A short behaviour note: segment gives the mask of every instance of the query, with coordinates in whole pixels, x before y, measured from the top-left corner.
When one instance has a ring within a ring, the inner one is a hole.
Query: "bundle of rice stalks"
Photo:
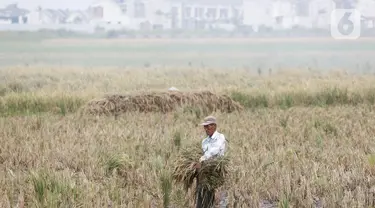
[[[175,160],[174,170],[172,175],[175,182],[183,184],[184,190],[187,192],[192,186],[194,182],[195,177],[197,176],[197,172],[195,168],[191,165],[196,162],[197,162],[202,154],[202,150],[200,148],[200,144],[198,144],[191,147],[185,149],[181,149],[179,157]]]
[[[147,94],[129,95],[111,95],[107,96],[102,99],[94,100],[90,101],[85,107],[84,112],[95,115],[116,115],[130,111],[147,112],[162,112],[164,113],[173,111],[180,107],[189,107],[198,108],[205,113],[210,113],[214,111],[231,112],[242,110],[243,108],[240,104],[234,101],[228,95],[217,95],[209,91],[197,92],[190,92],[171,91],[167,92],[156,92]]]
[[[213,191],[225,184],[225,179],[227,175],[228,171],[229,159],[226,157],[219,157],[205,161],[201,165],[201,167],[198,172],[195,168],[191,167],[191,164],[199,161],[199,159],[202,155],[202,151],[199,144],[194,147],[192,147],[182,150],[180,155],[177,159],[175,163],[175,168],[173,173],[173,177],[176,182],[183,184],[186,192],[191,187],[193,183],[195,178],[197,178],[199,184],[203,190]]]
[[[228,171],[228,167],[229,161],[227,157],[220,157],[213,159],[205,161],[204,161],[198,173],[198,180],[203,189],[211,191],[213,191],[220,187],[224,185],[225,181]]]
[[[195,198],[196,202],[201,204],[201,207],[208,208],[214,207],[215,201],[215,191],[225,183],[226,176],[228,171],[227,170],[228,161],[230,161],[225,157],[220,157],[208,160],[203,163],[197,175],[197,182],[199,187],[196,191]],[[201,198],[198,201],[197,198]]]

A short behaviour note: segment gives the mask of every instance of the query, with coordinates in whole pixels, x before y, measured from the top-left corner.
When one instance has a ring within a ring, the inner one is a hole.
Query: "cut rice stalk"
[[[229,113],[242,110],[243,108],[240,104],[234,101],[228,95],[217,95],[209,91],[195,92],[182,92],[175,91],[171,92],[156,92],[147,94],[129,95],[111,95],[107,96],[102,99],[96,99],[89,102],[83,109],[83,113],[94,115],[117,115],[122,113],[134,111],[141,112],[161,112],[165,113],[173,111],[179,108],[188,107],[199,108],[202,112],[209,113],[216,111],[228,112]]]

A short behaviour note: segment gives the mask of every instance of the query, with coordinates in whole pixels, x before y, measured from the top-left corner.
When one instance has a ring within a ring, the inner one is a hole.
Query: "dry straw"
[[[186,192],[193,187],[194,179],[197,178],[198,184],[197,185],[201,186],[200,193],[196,192],[196,197],[198,193],[203,195],[203,204],[207,205],[211,205],[214,201],[214,195],[208,194],[213,192],[219,188],[224,185],[228,172],[228,167],[229,161],[226,156],[208,160],[203,162],[201,167],[198,172],[192,165],[197,162],[202,155],[202,151],[199,144],[181,150],[180,154],[175,161],[175,167],[173,173],[173,178],[176,183],[182,184]]]
[[[202,154],[202,150],[199,147],[201,146],[198,144],[186,148],[181,150],[179,155],[174,162],[174,164],[173,179],[178,183],[182,183],[186,192],[191,188],[194,182],[195,176],[196,178],[197,173],[196,169],[192,166],[192,164],[198,161]]]
[[[173,91],[171,92],[161,92],[145,93],[134,95],[108,95],[101,99],[96,99],[89,102],[84,108],[84,112],[93,115],[117,115],[122,113],[134,111],[143,112],[161,112],[165,113],[173,111],[180,107],[185,107],[198,108],[204,112],[208,112],[219,111],[231,113],[232,112],[242,110],[243,108],[240,104],[234,101],[228,95],[218,95],[209,91],[195,92],[183,92]]]

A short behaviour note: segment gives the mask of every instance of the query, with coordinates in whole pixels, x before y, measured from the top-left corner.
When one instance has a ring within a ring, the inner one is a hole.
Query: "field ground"
[[[90,43],[99,44],[122,43],[128,43],[126,44],[137,43],[157,44],[164,43],[276,43],[280,42],[289,43],[297,42],[301,43],[312,42],[327,42],[325,43],[339,42],[344,43],[349,41],[345,40],[335,40],[330,37],[316,37],[286,38],[277,38],[273,37],[271,38],[159,38],[161,39],[153,38],[133,38],[125,39],[127,38],[109,39],[93,39],[71,38],[60,38],[46,39],[42,40],[43,43],[70,44],[74,43],[77,44],[86,44]],[[373,37],[362,37],[354,41],[361,42],[374,42],[375,40]]]
[[[367,72],[374,64],[375,38],[363,38],[352,41],[340,41],[328,38],[307,38],[285,39],[281,38],[227,39],[223,38],[207,39],[84,39],[41,39],[36,40],[6,39],[0,40],[0,66],[45,64],[59,66],[76,66],[87,67],[108,66],[125,67],[166,66],[223,67],[227,68],[242,67],[273,69],[296,67],[307,67],[321,69],[342,68],[359,73]]]
[[[59,207],[163,207],[164,194],[170,195],[170,205],[177,207],[188,207],[190,196],[184,193],[179,185],[173,184],[171,193],[162,185],[161,176],[170,174],[173,169],[173,162],[182,147],[199,143],[204,137],[203,129],[196,125],[207,115],[197,110],[192,113],[181,110],[165,114],[128,112],[117,117],[103,117],[79,116],[80,109],[85,103],[106,93],[132,93],[152,91],[164,91],[173,86],[183,91],[210,90],[219,94],[227,94],[244,106],[245,110],[239,113],[214,113],[219,119],[219,129],[229,140],[228,154],[231,159],[231,173],[224,188],[228,190],[230,207],[258,207],[261,200],[273,201],[283,207],[309,207],[318,200],[326,207],[375,207],[375,145],[373,141],[375,132],[375,100],[374,75],[355,75],[339,70],[323,73],[302,68],[283,69],[263,75],[256,74],[256,69],[247,68],[151,67],[145,68],[59,66],[37,65],[6,67],[0,68],[0,207]]]
[[[375,146],[373,141],[375,132],[375,83],[374,67],[375,39],[362,39],[354,41],[337,41],[326,39],[256,39],[239,39],[229,41],[225,39],[195,40],[110,40],[60,39],[12,40],[0,39],[0,207],[79,207],[163,207],[164,195],[170,196],[170,204],[176,207],[188,207],[191,197],[183,192],[180,186],[173,184],[171,193],[167,193],[165,178],[173,169],[173,162],[180,149],[200,142],[204,135],[203,129],[196,125],[206,116],[199,107],[185,108],[165,114],[158,112],[151,113],[129,112],[116,117],[81,116],[80,111],[89,100],[113,93],[130,94],[141,92],[164,91],[173,86],[183,91],[209,90],[215,93],[227,95],[244,106],[244,111],[231,113],[213,113],[219,118],[219,130],[228,137],[232,171],[224,188],[228,190],[230,207],[257,207],[262,199],[277,203],[282,207],[309,207],[317,201],[328,207],[375,207]]]

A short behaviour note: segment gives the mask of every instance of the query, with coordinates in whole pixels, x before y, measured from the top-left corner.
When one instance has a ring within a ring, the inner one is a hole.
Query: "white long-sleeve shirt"
[[[215,131],[212,137],[208,137],[203,140],[202,143],[202,147],[204,154],[201,159],[203,161],[211,158],[215,156],[223,156],[225,152],[226,148],[226,139],[224,135],[216,131]]]

